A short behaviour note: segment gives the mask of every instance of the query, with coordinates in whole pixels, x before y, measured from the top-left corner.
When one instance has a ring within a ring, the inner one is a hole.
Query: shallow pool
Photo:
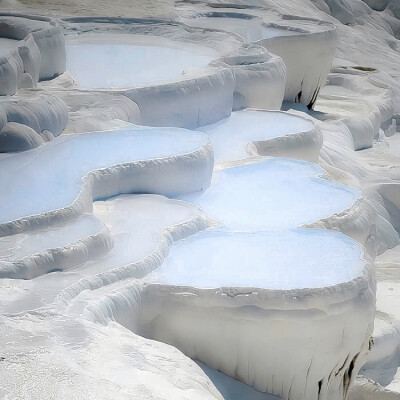
[[[361,195],[359,191],[332,181],[321,178],[325,171],[317,165],[299,160],[280,158],[272,158],[264,161],[217,170],[214,173],[211,185],[205,192],[186,195],[181,198],[199,206],[210,216],[228,229],[235,230],[249,231],[269,229],[287,229],[313,223],[323,218],[327,218],[336,213],[340,213],[351,207]]]
[[[262,24],[260,20],[256,18],[224,17],[211,17],[200,17],[188,19],[184,19],[184,22],[189,25],[194,27],[215,29],[222,30],[240,35],[247,43],[258,41],[263,39],[267,39],[279,36],[291,36],[299,34],[297,31],[274,27],[270,27]]]
[[[73,43],[66,44],[67,68],[80,87],[88,89],[107,88],[126,88],[146,86],[159,83],[164,83],[180,79],[183,71],[188,68],[206,66],[214,57],[209,55],[183,49],[145,45],[85,43]]]
[[[247,145],[251,142],[262,141],[282,136],[304,132],[314,129],[313,123],[302,118],[288,113],[269,111],[247,110],[243,110],[232,113],[230,117],[224,119],[216,123],[200,127],[198,130],[208,134],[213,147],[214,154],[216,162],[224,162],[244,159],[249,157],[247,150]]]
[[[164,263],[150,278],[152,282],[178,286],[189,286],[203,289],[225,287],[249,287],[279,290],[322,287],[329,286],[352,280],[361,274],[365,266],[361,246],[353,240],[338,232],[310,229],[297,229],[285,231],[245,232],[204,231],[181,241],[171,247],[170,252]]]

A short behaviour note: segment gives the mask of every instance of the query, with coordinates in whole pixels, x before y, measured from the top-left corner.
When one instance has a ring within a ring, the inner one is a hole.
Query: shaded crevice
[[[312,97],[307,107],[309,110],[313,109],[314,105],[319,94],[320,88],[320,82],[319,82],[317,87],[314,92]]]
[[[302,89],[304,81],[304,79],[303,79],[300,86],[300,90],[295,98],[295,103],[301,103],[302,93]]]
[[[313,358],[312,358],[309,365],[306,376],[305,380],[304,391],[304,396],[306,396],[306,388],[308,380],[308,379],[310,372],[313,360]]]
[[[345,367],[349,358],[349,356],[348,354],[344,362],[340,368],[339,368],[335,374],[335,376],[338,376],[340,373]]]
[[[289,389],[288,394],[288,399],[290,400],[291,398],[291,393],[295,377],[295,375],[293,375]]]
[[[55,272],[63,272],[63,269],[61,268],[54,268],[50,270],[46,273],[49,274]]]
[[[347,398],[347,395],[349,390],[353,375],[355,363],[360,353],[357,353],[350,363],[348,370],[345,373],[343,379],[343,390],[344,398]]]
[[[320,399],[321,391],[322,391],[323,379],[321,379],[318,383],[318,399]]]
[[[295,103],[299,103],[301,102],[302,90],[300,90],[296,97],[295,102]]]

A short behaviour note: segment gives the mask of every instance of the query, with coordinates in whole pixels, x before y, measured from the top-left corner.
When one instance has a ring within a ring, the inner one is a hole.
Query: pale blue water
[[[293,229],[295,230],[252,232],[246,233],[210,230],[198,233],[173,245],[165,262],[151,277],[151,281],[176,286],[188,286],[200,288],[239,287],[261,288],[278,290],[323,287],[349,281],[361,274],[365,266],[362,249],[358,243],[342,234],[332,231],[309,229]]]
[[[317,165],[303,161],[280,158],[275,158],[251,164],[223,169],[214,171],[213,179],[210,188],[202,194],[198,193],[181,197],[182,199],[197,204],[209,215],[230,229],[248,231],[260,229],[286,229],[312,223],[322,218],[329,217],[336,213],[341,212],[352,206],[361,195],[359,191],[319,177],[325,171]]]
[[[232,113],[230,117],[224,119],[216,123],[200,127],[197,130],[204,132],[208,134],[213,147],[216,162],[223,162],[244,159],[249,156],[246,149],[249,142],[260,141],[283,136],[313,130],[313,125],[311,122],[299,117],[286,113],[269,111],[243,110]]]
[[[137,45],[115,44],[96,44],[83,43],[79,44],[67,44],[66,48],[67,62],[67,69],[82,88],[92,89],[101,88],[125,88],[146,86],[157,83],[162,83],[180,79],[183,71],[188,68],[205,66],[212,60],[212,56],[177,48]]]
[[[121,130],[105,132],[97,132],[71,136],[60,136],[44,146],[0,160],[0,223],[61,208],[70,205],[80,192],[82,181],[82,177],[92,170],[109,167],[121,163],[167,157],[175,155],[185,154],[196,150],[208,142],[207,136],[203,133],[176,128],[157,128],[153,129]]]

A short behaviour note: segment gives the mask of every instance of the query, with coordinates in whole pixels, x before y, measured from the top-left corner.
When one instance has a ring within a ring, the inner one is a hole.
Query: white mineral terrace
[[[268,147],[269,139],[281,138],[288,135],[297,135],[301,134],[310,136],[311,141],[318,142],[318,133],[315,131],[313,123],[300,117],[280,112],[271,112],[248,109],[232,113],[231,116],[216,123],[198,128],[198,130],[207,134],[211,142],[213,149],[216,163],[246,159],[251,155],[268,155],[263,148]],[[258,147],[262,149],[257,151],[257,145],[253,142],[261,142]],[[265,142],[263,147],[262,142]]]
[[[213,163],[211,150],[207,136],[202,133],[170,128],[151,129],[139,128],[135,130],[121,130],[89,133],[76,136],[61,136],[45,146],[8,157],[0,161],[0,179],[2,187],[7,187],[7,191],[2,191],[0,195],[2,210],[0,221],[1,224],[25,218],[33,217],[52,212],[60,214],[64,209],[73,205],[82,198],[84,203],[88,201],[88,197],[97,198],[107,197],[131,190],[136,186],[137,192],[159,188],[160,193],[178,193],[189,185],[196,190],[206,188]],[[153,170],[161,167],[164,161],[167,165],[164,170],[177,168],[176,163],[193,163],[200,167],[195,178],[188,182],[189,176],[183,177],[179,172],[174,178],[176,185],[163,182],[160,175],[151,182],[144,180],[138,170],[133,179],[124,176],[131,167]],[[102,180],[112,182],[112,185],[97,184]],[[18,180],[8,174],[10,170],[14,171]],[[88,177],[90,173],[98,176],[91,181]],[[22,179],[26,183],[22,186],[18,179]],[[154,166],[139,166],[147,163]],[[24,196],[26,192],[30,193],[30,197]],[[199,173],[203,164],[203,173]],[[59,181],[62,173],[63,180]],[[176,189],[170,190],[174,185]]]
[[[212,12],[201,14],[189,10],[188,15],[182,21],[191,26],[212,29],[222,29],[237,34],[245,42],[260,45],[282,58],[287,68],[287,77],[285,95],[285,100],[306,104],[309,108],[313,107],[320,89],[323,85],[330,68],[336,42],[336,30],[333,24],[300,17],[277,16],[272,12],[268,18],[262,18],[263,12],[259,17],[253,10],[251,14],[236,12]],[[318,63],[313,62],[318,57]]]
[[[212,367],[261,391],[288,398],[305,399],[315,398],[340,399],[347,395],[353,367],[358,361],[360,347],[365,351],[366,343],[362,333],[372,329],[369,319],[373,313],[374,295],[373,273],[360,245],[342,234],[318,230],[297,229],[288,231],[238,232],[207,230],[176,243],[162,266],[145,279],[146,283],[138,318],[135,312],[116,317],[121,323],[147,337],[165,342],[178,348],[191,358],[204,362]],[[329,346],[318,339],[321,335],[331,341]],[[339,339],[334,339],[340,331],[344,335]],[[309,368],[299,367],[305,362]],[[295,342],[296,351],[290,349]],[[335,352],[330,347],[334,343]],[[114,304],[118,301],[115,295]]]
[[[145,0],[73,0],[0,0],[0,399],[29,400],[400,400],[400,134],[400,8],[397,0]]]
[[[33,309],[51,303],[64,288],[67,294],[68,288],[83,278],[90,279],[109,271],[111,276],[118,270],[122,281],[128,277],[141,277],[159,266],[167,253],[170,242],[177,240],[199,231],[209,226],[209,222],[196,206],[177,200],[171,200],[159,195],[121,195],[111,199],[94,203],[94,216],[86,214],[70,222],[54,225],[48,228],[0,238],[0,273],[1,277],[32,279],[28,281],[14,281],[21,289],[21,293],[9,292],[10,296],[17,296],[12,302],[0,302],[0,309],[16,312]],[[7,282],[1,289],[2,294],[9,290]]]

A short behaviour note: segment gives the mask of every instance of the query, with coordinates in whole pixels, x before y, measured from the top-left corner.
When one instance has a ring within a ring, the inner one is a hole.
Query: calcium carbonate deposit
[[[0,399],[237,400],[400,400],[400,75],[400,5],[397,0],[151,0],[147,1],[45,0],[0,0]]]

